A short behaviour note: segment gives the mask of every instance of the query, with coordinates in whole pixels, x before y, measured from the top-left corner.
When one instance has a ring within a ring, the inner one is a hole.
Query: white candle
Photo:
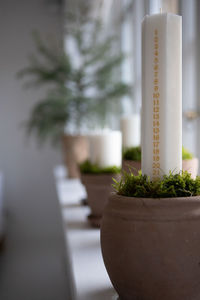
[[[116,166],[121,167],[122,157],[122,136],[120,131],[113,131],[107,130],[97,133],[91,134],[89,137],[89,159],[91,163],[96,164],[100,167],[105,168],[103,167]]]
[[[175,15],[166,13],[164,14],[158,14],[145,17],[142,26],[142,173],[150,176],[153,180],[160,177],[164,174],[168,174],[170,170],[177,174],[181,170],[182,158],[182,17]]]
[[[122,134],[122,142],[123,148],[135,147],[140,145],[141,127],[140,125],[141,123],[140,114],[132,114],[132,115],[121,118],[121,122],[120,122]]]

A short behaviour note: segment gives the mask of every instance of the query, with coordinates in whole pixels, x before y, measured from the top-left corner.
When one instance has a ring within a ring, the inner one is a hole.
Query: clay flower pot
[[[66,165],[68,172],[69,177],[72,178],[79,178],[80,176],[79,164],[86,160],[88,157],[88,141],[86,136],[76,135],[64,135],[62,140],[63,144],[63,149],[64,161]]]
[[[187,172],[191,173],[191,177],[195,179],[197,175],[198,171],[199,161],[197,158],[193,158],[188,160],[183,160],[182,165],[182,167],[184,171],[189,171]]]
[[[197,158],[192,158],[194,159],[184,160],[182,162],[182,167],[183,171],[187,171],[190,173],[191,173],[192,178],[196,178],[198,171],[199,162]],[[122,163],[122,169],[126,171],[127,172],[129,172],[130,166],[134,175],[137,175],[139,170],[141,170],[141,162],[139,161],[123,160]]]
[[[107,271],[114,286],[119,295],[120,300],[133,300],[137,299],[148,300],[196,300],[200,299],[200,196],[181,198],[165,198],[159,199],[126,197],[113,194],[109,199],[108,203],[104,211],[101,227],[101,244],[104,261]]]
[[[129,172],[129,171],[131,168],[131,172],[135,175],[137,175],[139,170],[141,170],[141,161],[125,160],[123,158],[122,163],[122,170],[127,171],[125,172]]]
[[[81,176],[81,180],[84,185],[85,185],[87,193],[88,199],[88,204],[91,210],[91,214],[88,217],[89,220],[91,224],[95,227],[100,227],[100,225],[104,208],[107,203],[110,194],[113,190],[112,186],[114,177],[118,179],[120,178],[115,174],[82,174]]]

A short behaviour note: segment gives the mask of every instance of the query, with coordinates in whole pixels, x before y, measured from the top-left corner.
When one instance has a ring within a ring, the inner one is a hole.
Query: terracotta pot
[[[192,158],[194,159],[184,160],[183,159],[182,166],[182,167],[184,171],[189,171],[187,172],[191,173],[192,178],[196,178],[198,171],[199,164],[199,160],[196,158]]]
[[[122,170],[127,171],[125,172],[129,172],[131,168],[131,172],[135,175],[137,175],[139,170],[141,170],[141,161],[124,160],[123,160],[122,161]]]
[[[152,199],[148,198],[134,198],[121,196],[114,194],[109,199],[108,203],[104,211],[101,227],[101,245],[104,262],[113,285],[118,293],[121,300],[196,300],[200,299],[200,197],[172,198]]]
[[[99,227],[101,222],[102,215],[104,208],[107,203],[110,194],[113,190],[112,183],[113,185],[113,177],[119,177],[115,174],[102,174],[98,175],[88,174],[82,174],[81,176],[81,180],[84,185],[85,185],[87,193],[88,199],[88,204],[91,210],[91,215],[89,216],[89,220],[90,220],[92,225],[96,226],[94,227]]]
[[[79,164],[86,160],[88,157],[88,141],[86,136],[77,135],[77,136],[68,135],[64,135],[63,138],[63,147],[64,161],[66,165],[68,172],[69,177],[72,178],[79,178],[80,176]]]
[[[196,178],[198,172],[199,160],[196,158],[192,158],[194,159],[184,160],[182,162],[182,168],[184,171],[188,171],[192,176],[192,178]],[[141,162],[139,161],[123,160],[122,163],[122,169],[126,171],[127,172],[129,172],[130,167],[133,168],[132,171],[134,175],[137,175],[139,170],[141,170]]]

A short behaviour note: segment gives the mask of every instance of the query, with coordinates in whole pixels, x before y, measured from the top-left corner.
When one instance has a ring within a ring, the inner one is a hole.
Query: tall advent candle
[[[182,17],[169,13],[163,13],[149,16],[145,16],[142,26],[142,144],[142,173],[148,175],[153,181],[161,177],[165,174],[168,174],[170,170],[176,173],[180,172],[182,165]]]

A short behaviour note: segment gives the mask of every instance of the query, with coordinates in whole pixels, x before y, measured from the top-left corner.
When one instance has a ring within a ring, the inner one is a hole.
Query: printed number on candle
[[[160,159],[160,157],[158,156],[154,156],[153,159],[153,161],[158,162]]]
[[[154,73],[154,77],[158,77],[158,72],[156,70]]]
[[[154,113],[158,113],[159,111],[159,106],[157,106],[153,108]]]
[[[159,68],[159,58],[158,60],[159,51],[158,53],[159,45],[158,31],[156,28],[154,31],[154,63],[153,67],[154,79],[154,83],[153,104],[153,162],[152,166],[153,170],[153,179],[155,180],[159,178],[160,172],[160,151],[159,147],[160,133],[160,126],[159,117],[160,119],[159,110],[160,103],[159,82],[158,78]]]
[[[154,148],[160,147],[159,146],[159,142],[153,142],[153,144]]]
[[[153,176],[157,176],[161,173],[160,172],[159,170],[153,169]]]
[[[153,133],[155,133],[155,134],[159,133],[159,129],[160,128],[157,127],[153,128]]]
[[[154,63],[157,64],[158,64],[159,60],[158,61],[158,57],[155,57],[154,59]]]
[[[159,99],[154,99],[154,105],[158,105],[159,107]]]
[[[154,91],[157,92],[159,88],[157,87],[159,86],[154,86]]]
[[[153,149],[153,154],[159,154],[160,152],[158,148],[157,149]]]
[[[159,169],[160,167],[160,163],[155,163],[154,161],[153,166],[153,168],[157,169],[155,168]]]
[[[158,121],[153,121],[153,126],[155,127],[159,127],[160,126],[160,122]]]
[[[154,38],[154,42],[157,43],[158,43],[158,36],[155,36]]]
[[[160,136],[159,138],[159,134],[155,135],[153,135],[153,139],[157,141],[158,139],[159,141]]]
[[[154,66],[154,70],[157,71],[158,69],[158,64],[155,64]]]
[[[160,97],[160,93],[159,92],[157,93],[153,93],[153,98],[159,98]]]
[[[153,116],[154,119],[159,119],[159,114],[158,113],[154,113]]]

